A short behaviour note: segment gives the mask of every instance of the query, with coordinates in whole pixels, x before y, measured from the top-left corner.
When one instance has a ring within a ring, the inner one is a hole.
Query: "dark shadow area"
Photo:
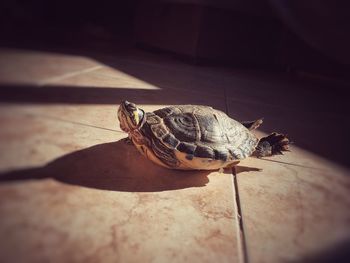
[[[0,174],[0,181],[5,182],[34,179],[53,178],[58,181],[69,184],[105,190],[135,192],[152,192],[172,190],[194,187],[204,187],[209,181],[208,177],[209,171],[179,171],[166,169],[155,165],[139,154],[135,147],[131,145],[127,145],[122,139],[116,142],[101,144],[94,146],[68,154],[53,161],[42,167],[21,170]]]
[[[336,244],[328,248],[326,248],[318,253],[314,253],[304,257],[302,259],[293,261],[289,261],[289,263],[349,263],[350,261],[350,239],[343,241]]]
[[[259,129],[268,134],[274,131],[287,134],[294,145],[303,149],[319,155],[319,156],[347,167],[350,167],[350,164],[347,152],[350,146],[350,139],[348,135],[350,132],[350,124],[346,120],[346,103],[341,99],[338,106],[332,103],[333,107],[326,103],[317,111],[317,106],[307,107],[313,111],[303,110],[303,104],[297,101],[295,106],[288,109],[284,108],[274,107],[248,103],[244,106],[244,102],[236,109],[232,109],[229,114],[232,118],[240,120],[246,120],[255,119],[259,116],[264,116],[264,122]]]
[[[0,47],[21,48],[28,50],[48,51],[88,57],[156,86],[160,90],[144,90],[129,88],[122,88],[57,86],[53,85],[43,88],[27,85],[11,85],[0,83],[0,102],[28,103],[97,104],[117,104],[122,100],[127,99],[138,104],[204,104],[199,96],[187,95],[179,96],[176,89],[204,91],[218,95],[224,88],[228,94],[233,89],[230,96],[241,104],[229,112],[229,116],[242,121],[265,117],[262,130],[268,133],[274,131],[287,133],[297,146],[349,167],[350,163],[347,157],[347,150],[350,146],[350,124],[346,121],[348,106],[346,94],[350,86],[349,82],[342,79],[335,84],[321,78],[311,85],[294,73],[297,67],[305,64],[302,59],[294,67],[288,60],[280,70],[292,67],[288,76],[283,82],[274,82],[274,77],[257,79],[255,74],[245,73],[239,82],[240,74],[231,77],[228,72],[224,74],[221,82],[220,75],[182,70],[180,62],[176,67],[170,67],[160,61],[168,61],[174,58],[170,55],[166,55],[155,48],[149,59],[147,51],[139,59],[136,47],[137,41],[134,37],[135,21],[133,16],[138,14],[139,1],[121,2],[103,1],[98,3],[101,9],[97,10],[93,4],[87,4],[83,13],[79,4],[70,5],[67,9],[67,1],[56,1],[52,4],[40,0],[28,2],[29,4],[6,2],[2,11],[2,37]],[[272,12],[263,13],[257,6],[243,3],[242,10],[229,11],[231,7],[216,6],[213,11],[211,7],[200,8],[194,7],[186,8],[189,12],[186,17],[192,19],[193,14],[199,14],[199,27],[205,33],[209,28],[211,33],[205,36],[205,48],[220,53],[224,58],[227,51],[233,49],[230,45],[225,49],[220,49],[220,43],[227,43],[226,35],[230,35],[229,39],[239,42],[239,46],[244,46],[248,43],[236,38],[235,30],[231,31],[231,24],[225,19],[216,25],[216,20],[224,14],[228,18],[238,14],[248,22],[235,29],[243,33],[248,26],[261,39],[267,37],[258,30],[262,17],[277,18]],[[148,8],[141,10],[141,15],[150,15],[157,20],[151,22],[161,26],[156,30],[151,27],[140,30],[150,37],[158,33],[168,36],[167,41],[177,44],[176,40],[181,40],[185,38],[177,23],[171,23],[182,18],[184,4],[163,4],[150,14],[144,10],[152,9],[153,5],[142,4]],[[287,55],[292,56],[297,52],[302,58],[309,54],[309,49],[293,49],[297,45],[287,39],[284,43]],[[118,59],[120,55],[134,54],[131,63]],[[178,30],[171,35],[167,35],[169,27],[174,26]],[[228,111],[223,98],[220,110]],[[165,19],[169,24],[160,24],[156,18]],[[261,106],[260,103],[278,107],[272,108]],[[245,103],[241,95],[247,100],[258,103]],[[220,42],[214,35],[220,31]],[[262,74],[270,69],[260,67]],[[334,9],[329,18],[338,13]],[[320,5],[323,11],[328,5]],[[194,28],[187,36],[193,36]],[[185,51],[189,48],[185,45],[181,51]],[[297,6],[302,7],[304,3],[298,2]],[[335,24],[328,30],[337,29]],[[249,53],[257,51],[250,48]],[[292,110],[285,111],[283,106]],[[249,82],[250,77],[256,81]],[[314,64],[319,62],[310,59]],[[219,9],[226,10],[223,14]]]
[[[50,104],[54,103],[65,104],[114,104],[117,106],[122,101],[126,99],[133,101],[138,104],[163,104],[167,105],[176,104],[191,104],[200,103],[201,99],[200,96],[196,97],[184,96],[181,97],[177,96],[178,92],[177,90],[167,89],[149,90],[133,88],[124,88],[91,87],[50,85],[43,88],[38,88],[37,86],[23,85],[0,85],[0,102],[27,103],[31,103]],[[224,109],[224,103],[223,101],[222,109]]]
[[[209,181],[208,176],[211,171],[194,171],[172,170],[164,168],[154,164],[141,155],[133,145],[129,145],[122,139],[116,142],[101,144],[97,145],[65,155],[53,161],[42,167],[19,170],[7,172],[0,174],[0,183],[5,182],[51,178],[64,183],[105,190],[135,192],[152,192],[173,190],[194,187],[204,187]],[[242,166],[237,166],[237,173],[253,171],[260,171],[260,169]],[[231,174],[231,170],[225,170],[224,173]]]
[[[0,47],[30,51],[43,51],[89,58],[160,88],[159,90],[111,87],[48,85],[41,87],[33,85],[0,83],[0,102],[23,104],[87,104],[116,105],[124,99],[145,105],[198,104],[211,103],[189,92],[195,90],[218,96],[223,95],[221,104],[214,107],[229,113],[230,117],[242,121],[265,117],[261,130],[267,133],[274,131],[286,133],[297,146],[350,168],[348,153],[350,146],[350,124],[347,119],[350,63],[348,23],[349,19],[348,8],[342,8],[343,4],[329,1],[265,1],[164,1],[157,6],[141,0],[119,1],[104,0],[100,1],[35,0],[23,1],[6,0],[0,3]],[[0,184],[48,178],[67,184],[103,190],[131,192],[160,192],[204,186],[209,183],[209,171],[182,171],[170,170],[157,166],[139,154],[136,148],[121,141],[97,145],[68,154],[54,160],[44,166],[0,173]],[[345,241],[292,263],[341,263],[350,262],[350,240]],[[259,168],[238,166],[235,173],[259,172]],[[214,66],[210,70],[228,65],[232,68],[222,68],[224,73],[205,72],[207,65]],[[258,69],[260,75],[244,72],[241,76],[240,69]],[[281,82],[275,81],[281,73],[287,78]],[[191,63],[193,71],[178,59]],[[313,168],[294,163],[287,163],[298,167]],[[273,73],[267,78],[263,77],[266,72]],[[265,160],[287,164],[285,161]],[[261,3],[269,8],[261,8]],[[180,88],[183,95],[178,96]]]
[[[242,121],[250,120],[265,117],[261,130],[267,133],[276,131],[288,134],[291,139],[297,146],[315,153],[346,166],[350,166],[347,156],[347,150],[350,146],[350,139],[348,135],[350,131],[350,124],[344,119],[347,105],[344,101],[347,97],[336,95],[319,97],[317,102],[312,100],[312,95],[298,99],[298,94],[283,97],[283,104],[288,104],[288,108],[269,106],[264,106],[258,103],[248,103],[240,102],[232,105],[229,112],[230,117]],[[159,90],[148,90],[132,88],[121,88],[66,86],[50,85],[43,88],[27,85],[0,85],[0,102],[10,103],[71,104],[113,104],[118,105],[120,101],[127,99],[136,103],[145,105],[160,104],[168,105],[179,104],[208,104],[220,110],[226,111],[225,99],[222,97],[222,104],[211,105],[209,100],[204,100],[199,96],[178,96],[179,91],[168,86],[163,80],[160,86],[155,73],[147,77],[143,75],[141,79],[148,81],[159,86]],[[140,78],[141,73],[137,75],[137,68],[133,71],[122,69]],[[277,101],[282,101],[279,97],[285,95],[287,91],[276,95]],[[174,77],[170,75],[166,78],[169,84]],[[252,100],[260,101],[255,97],[252,90]],[[186,90],[182,90],[180,94],[185,94]]]
[[[234,168],[233,167],[235,175],[240,174],[238,173],[249,172],[258,172],[262,171],[262,169],[253,167],[250,167],[238,165]]]

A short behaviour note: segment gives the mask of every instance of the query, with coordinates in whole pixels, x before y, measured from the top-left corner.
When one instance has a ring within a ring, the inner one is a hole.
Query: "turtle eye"
[[[136,110],[136,105],[134,104],[128,104],[127,107],[127,111],[132,112]]]
[[[124,101],[124,106],[127,111],[132,111],[136,110],[136,105],[134,103],[126,101]]]

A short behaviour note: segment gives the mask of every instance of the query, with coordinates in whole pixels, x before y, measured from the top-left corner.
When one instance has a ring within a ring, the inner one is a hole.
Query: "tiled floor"
[[[350,179],[345,150],[349,144],[349,125],[332,125],[345,122],[344,97],[341,91],[300,81],[278,74],[192,66],[166,58],[137,51],[99,59],[95,56],[79,56],[30,50],[2,49],[0,53],[0,124],[0,262],[253,262],[319,262],[319,258],[341,253],[341,248],[350,244]],[[288,133],[295,142],[290,153],[268,159],[247,159],[242,162],[235,177],[231,173],[170,171],[154,165],[139,155],[133,147],[120,140],[126,136],[119,128],[116,114],[117,104],[123,99],[133,101],[149,111],[166,105],[187,103],[210,105],[240,120],[264,117],[266,123],[257,133],[261,136],[273,130]]]

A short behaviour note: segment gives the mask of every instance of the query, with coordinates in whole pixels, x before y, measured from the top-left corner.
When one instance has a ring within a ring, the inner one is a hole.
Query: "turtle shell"
[[[227,166],[251,155],[255,149],[258,139],[245,127],[240,123],[230,118],[223,112],[206,106],[188,105],[182,105],[163,108],[146,114],[146,120],[141,129],[142,134],[147,142],[148,148],[153,151],[154,155],[168,167],[182,169],[214,169]]]

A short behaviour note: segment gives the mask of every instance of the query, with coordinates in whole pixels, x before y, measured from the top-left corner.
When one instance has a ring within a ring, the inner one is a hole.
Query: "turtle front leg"
[[[133,145],[133,142],[130,135],[129,136],[123,139],[124,143],[128,145]]]
[[[283,154],[283,151],[289,151],[289,147],[290,143],[289,139],[283,134],[278,134],[280,133],[273,132],[273,133],[265,137],[261,138],[259,142],[253,155],[259,158],[264,157],[276,155]]]

